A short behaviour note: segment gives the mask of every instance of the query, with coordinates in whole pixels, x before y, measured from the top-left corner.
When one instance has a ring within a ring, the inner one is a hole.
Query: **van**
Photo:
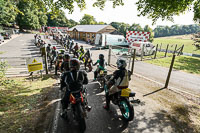
[[[132,48],[136,49],[136,55],[139,55],[140,56],[142,52],[143,49],[143,55],[149,56],[147,55],[153,55],[155,53],[156,49],[154,45],[150,42],[132,42],[130,46]]]
[[[99,45],[103,47],[106,47],[110,45],[115,46],[123,46],[128,47],[129,45],[129,43],[127,43],[125,37],[122,35],[105,34],[96,34],[95,41],[95,45]]]

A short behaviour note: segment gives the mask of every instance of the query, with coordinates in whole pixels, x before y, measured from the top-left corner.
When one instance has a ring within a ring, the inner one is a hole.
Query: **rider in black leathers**
[[[85,71],[79,70],[80,68],[80,63],[78,59],[71,59],[70,62],[70,71],[66,72],[65,80],[66,86],[66,91],[64,96],[61,101],[63,112],[60,116],[66,118],[67,116],[67,111],[66,109],[68,108],[70,93],[72,91],[82,90],[83,88],[83,84],[88,84],[88,80],[87,73]]]
[[[61,73],[62,71],[61,79],[61,83],[60,90],[62,90],[65,85],[64,78],[65,80],[66,72],[69,71],[70,71],[70,55],[69,54],[65,54],[64,56],[64,60],[61,65]]]

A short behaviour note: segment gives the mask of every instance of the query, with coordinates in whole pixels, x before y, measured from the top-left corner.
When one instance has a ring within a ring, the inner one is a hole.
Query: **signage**
[[[33,72],[36,71],[43,70],[43,62],[41,57],[33,57],[26,59],[26,61],[27,67],[29,72]]]
[[[129,43],[136,42],[147,42],[148,41],[150,36],[150,32],[135,31],[127,31],[126,35],[126,39]]]

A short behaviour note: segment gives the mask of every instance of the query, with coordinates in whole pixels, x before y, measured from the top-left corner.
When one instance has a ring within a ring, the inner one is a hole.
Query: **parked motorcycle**
[[[140,102],[140,100],[138,99],[134,100],[135,94],[135,93],[130,90],[132,89],[127,88],[126,89],[122,89],[118,92],[112,95],[110,95],[110,96],[112,103],[118,106],[121,112],[122,116],[123,119],[128,122],[128,121],[132,121],[134,117],[134,109],[132,104],[130,103],[135,103],[139,104]],[[109,93],[108,90],[107,84],[106,83],[104,87],[105,93],[105,94]],[[108,77],[107,75],[106,81],[107,81],[111,78],[110,74]],[[132,100],[129,99],[132,98]]]

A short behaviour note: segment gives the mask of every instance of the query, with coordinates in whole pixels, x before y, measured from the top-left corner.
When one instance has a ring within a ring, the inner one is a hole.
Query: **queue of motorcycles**
[[[82,133],[86,130],[86,125],[85,118],[87,118],[87,114],[91,109],[90,105],[89,107],[86,96],[87,98],[87,88],[85,87],[83,88],[85,89],[72,92],[71,91],[70,98],[70,111],[71,109],[73,115],[73,119],[77,121],[79,125],[79,128]],[[130,90],[132,89],[126,88],[113,95],[111,95],[111,100],[113,104],[118,106],[121,112],[123,120],[127,121],[132,121],[134,117],[134,109],[132,103],[136,103],[139,104],[141,100],[138,99],[134,100],[135,95],[136,94]],[[52,54],[52,50],[48,51],[47,52],[47,56],[50,63],[51,68],[53,63],[55,66],[55,74],[57,75],[61,68],[61,65],[63,61],[63,58],[64,52],[62,51],[59,52],[56,57]],[[112,75],[108,75],[106,68],[105,70],[101,70],[97,75],[97,80],[100,84],[100,88],[104,90],[106,95],[107,92],[108,94],[108,90],[107,83]],[[75,57],[78,55],[80,61],[86,65],[84,67],[90,69],[87,71],[91,72],[93,68],[92,67],[92,59],[85,56],[80,57],[79,53],[73,56]],[[36,42],[36,46],[40,47],[44,45],[44,41],[42,41],[40,36],[36,36],[37,40]],[[67,41],[62,39],[60,40],[54,36],[53,38],[64,47],[66,42]],[[65,86],[61,94],[63,95],[66,88]],[[84,63],[87,59],[87,64]]]

